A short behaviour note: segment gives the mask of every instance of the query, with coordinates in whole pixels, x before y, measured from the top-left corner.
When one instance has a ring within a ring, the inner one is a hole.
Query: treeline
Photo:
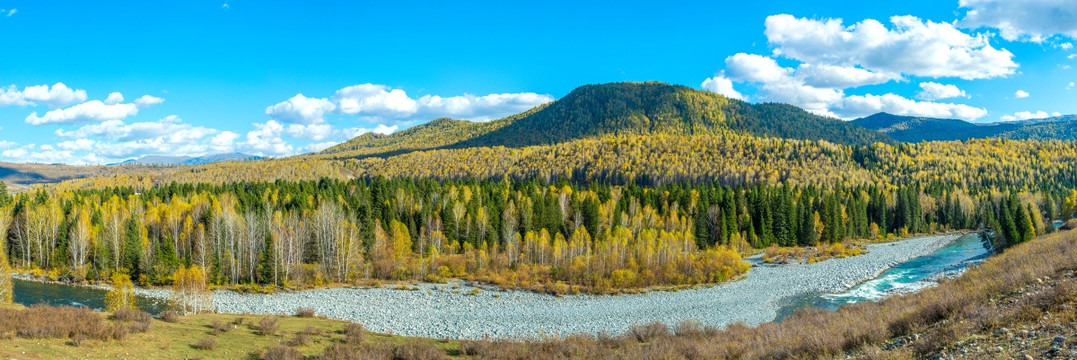
[[[120,269],[142,285],[166,285],[179,267],[197,265],[206,268],[212,284],[255,284],[282,287],[316,286],[331,283],[367,283],[382,280],[440,280],[451,277],[557,293],[580,291],[603,293],[617,290],[722,282],[748,270],[739,254],[754,248],[840,242],[849,239],[869,239],[1009,223],[1002,209],[1014,209],[1014,223],[1032,222],[1019,232],[1037,234],[1051,229],[1043,223],[1073,209],[1061,205],[1065,194],[991,191],[972,193],[946,186],[913,184],[892,188],[869,186],[828,189],[815,187],[777,186],[732,187],[718,184],[648,187],[537,181],[445,181],[406,178],[335,181],[331,180],[217,185],[174,184],[140,191],[129,187],[52,193],[44,191],[21,194],[0,202],[8,227],[6,248],[12,265],[26,269],[39,269],[75,279],[105,279]]]

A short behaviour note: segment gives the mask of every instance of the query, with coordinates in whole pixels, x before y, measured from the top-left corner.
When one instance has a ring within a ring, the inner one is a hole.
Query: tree
[[[195,314],[211,310],[212,306],[212,293],[209,291],[207,277],[205,271],[199,265],[193,265],[187,268],[181,267],[173,274],[174,283],[171,298],[171,305],[174,310],[184,315]]]
[[[10,222],[10,211],[6,208],[0,208],[0,304],[7,304],[12,302],[14,289],[13,288],[12,273],[8,263],[7,242],[8,233]],[[0,196],[6,195],[6,185],[1,193],[0,191]],[[2,181],[0,184],[4,184]]]
[[[110,312],[115,312],[122,309],[137,309],[137,305],[132,282],[130,278],[127,274],[120,272],[115,272],[111,278],[111,284],[112,288],[106,295],[106,309]]]

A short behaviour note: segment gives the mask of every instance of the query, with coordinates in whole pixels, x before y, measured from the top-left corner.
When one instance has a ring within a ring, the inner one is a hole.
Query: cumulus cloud
[[[922,82],[919,85],[922,90],[916,96],[918,99],[931,101],[936,100],[958,97],[967,97],[966,93],[955,85],[935,83],[936,82]]]
[[[44,104],[53,108],[57,108],[85,101],[87,97],[86,91],[81,89],[73,89],[68,87],[64,84],[59,82],[51,86],[45,85],[28,86],[19,91],[14,84],[4,88],[0,88],[0,106],[33,106],[39,104]]]
[[[280,156],[291,155],[295,148],[281,137],[285,131],[285,127],[281,123],[271,120],[265,123],[258,123],[254,124],[255,129],[247,133],[245,139],[237,145],[242,151],[257,155],[268,156]]]
[[[1003,38],[1010,41],[1017,41],[1042,42],[1056,35],[1077,39],[1077,0],[1027,0],[1023,1],[1001,0],[959,0],[959,6],[967,9],[965,16],[958,23],[961,27],[970,28],[979,28],[984,27],[998,29]]]
[[[138,107],[134,104],[107,104],[98,100],[92,100],[66,108],[51,110],[41,116],[34,112],[25,118],[25,122],[32,125],[37,125],[67,123],[116,120],[121,120],[138,113]]]
[[[113,92],[108,95],[108,96],[104,103],[110,105],[121,103],[125,100],[121,92]]]
[[[746,100],[745,96],[736,90],[734,88],[731,80],[722,74],[719,74],[714,77],[705,79],[701,85],[701,87],[705,90],[717,93],[733,99]]]
[[[1004,49],[996,49],[991,46],[985,34],[969,35],[956,28],[952,24],[927,21],[911,16],[896,16],[889,18],[892,28],[888,28],[877,20],[869,19],[847,26],[839,19],[816,20],[781,14],[767,17],[765,21],[765,34],[770,44],[774,46],[773,55],[786,57],[810,64],[824,64],[848,67],[860,67],[868,71],[886,74],[904,74],[927,77],[958,77],[964,79],[978,79],[993,78],[1013,74],[1018,65],[1013,61],[1013,54]]]
[[[515,114],[553,100],[551,96],[527,92],[523,93],[510,93],[492,94],[480,96],[468,94],[445,97],[437,95],[426,95],[417,99],[410,97],[403,89],[392,89],[387,86],[368,83],[346,87],[337,91],[331,99],[336,105],[339,113],[350,115],[357,115],[364,119],[392,123],[404,123],[427,120],[439,117],[452,117],[475,121],[487,121]]]
[[[110,120],[95,124],[86,125],[74,130],[68,131],[61,129],[56,130],[55,134],[60,137],[69,139],[98,138],[116,142],[125,142],[161,138],[165,138],[171,143],[178,143],[184,141],[201,139],[209,135],[216,134],[218,130],[184,123],[178,116],[172,115],[153,122],[138,122],[127,124],[120,120]]]
[[[333,99],[339,106],[340,112],[353,115],[362,113],[367,116],[379,116],[391,118],[408,117],[418,111],[418,103],[407,95],[405,91],[400,89],[391,89],[387,86],[367,83],[345,87],[339,90],[334,94]]]
[[[1075,86],[1075,82],[1070,82],[1065,88],[1066,90],[1070,90],[1074,88]]]
[[[1014,94],[1015,98],[1027,98],[1031,95],[1029,93],[1023,90],[1017,90]]]
[[[301,94],[297,95],[283,102],[267,107],[265,113],[272,118],[286,122],[300,124],[319,124],[324,123],[324,114],[334,111],[336,107],[333,103],[327,99],[321,98],[308,98]]]
[[[1022,111],[1015,113],[1011,115],[1005,115],[1001,117],[1001,121],[1017,121],[1037,119],[1044,119],[1044,118],[1061,116],[1061,113],[1057,112],[1049,113],[1041,110],[1039,111]]]
[[[16,14],[17,13],[17,9],[10,9],[5,16],[10,17]]]
[[[962,104],[944,103],[911,100],[896,94],[889,93],[882,95],[853,95],[843,99],[837,111],[843,118],[851,118],[860,117],[880,112],[885,112],[898,115],[931,117],[938,118],[954,118],[966,120],[975,120],[987,115],[987,110]]]
[[[841,89],[811,86],[806,84],[803,78],[794,76],[794,69],[781,67],[773,58],[752,54],[739,53],[726,58],[726,72],[731,80],[760,84],[761,100],[787,103],[799,106],[818,114],[832,116],[828,109],[832,105],[841,101],[844,94]]]
[[[162,103],[165,99],[148,95],[144,95],[133,102],[139,108],[145,108]]]

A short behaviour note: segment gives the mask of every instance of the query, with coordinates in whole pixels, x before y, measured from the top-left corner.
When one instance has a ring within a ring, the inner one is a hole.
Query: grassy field
[[[266,349],[278,346],[291,348],[306,356],[321,355],[331,345],[349,343],[344,331],[349,322],[314,318],[303,318],[292,316],[277,316],[279,329],[272,335],[261,335],[258,324],[265,316],[250,316],[215,314],[201,314],[181,318],[174,322],[153,319],[149,331],[142,333],[133,333],[121,340],[86,340],[76,346],[70,338],[30,339],[0,333],[0,359],[98,359],[105,358],[150,359],[219,359],[260,358]],[[453,341],[403,337],[371,333],[364,333],[361,342],[366,346],[388,349],[405,344],[419,344],[434,347],[449,355],[459,354],[460,342]],[[212,339],[214,349],[198,349],[197,344]],[[227,331],[215,334],[214,325],[215,321]],[[115,322],[108,314],[95,313],[111,323]],[[3,308],[24,310],[20,305],[10,305]],[[51,319],[51,321],[66,321],[63,319]]]

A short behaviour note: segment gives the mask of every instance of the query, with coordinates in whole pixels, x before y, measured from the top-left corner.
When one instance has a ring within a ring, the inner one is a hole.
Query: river
[[[892,295],[910,293],[935,285],[939,277],[952,277],[960,274],[970,265],[980,263],[990,256],[991,252],[977,234],[967,234],[933,253],[901,263],[887,270],[875,278],[857,285],[846,291],[836,294],[814,293],[802,294],[785,299],[776,320],[780,321],[800,308],[809,307],[823,308],[833,311],[844,305],[868,301],[877,301]]]
[[[644,294],[609,296],[553,296],[523,291],[492,291],[487,289],[475,293],[465,284],[419,284],[417,292],[380,288],[365,289],[345,288],[321,289],[271,294],[239,294],[229,291],[215,291],[214,304],[219,312],[253,314],[293,314],[298,307],[313,308],[319,316],[362,323],[373,331],[410,336],[467,339],[489,337],[502,338],[584,333],[620,333],[636,324],[660,321],[671,326],[688,319],[719,327],[738,321],[751,325],[783,318],[799,307],[810,306],[834,309],[844,304],[877,300],[890,294],[912,291],[931,285],[933,277],[954,275],[969,264],[983,259],[989,254],[975,234],[963,235],[952,234],[911,238],[891,243],[868,245],[869,253],[849,258],[828,260],[812,264],[758,265],[744,279],[714,286],[671,292],[655,291]],[[103,308],[104,290],[50,283],[39,283],[15,280],[15,300],[20,303],[87,306],[96,309]],[[161,311],[163,305],[148,299],[140,299],[151,312]]]

